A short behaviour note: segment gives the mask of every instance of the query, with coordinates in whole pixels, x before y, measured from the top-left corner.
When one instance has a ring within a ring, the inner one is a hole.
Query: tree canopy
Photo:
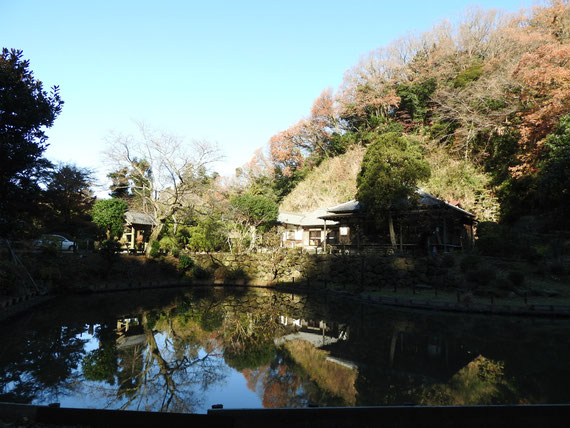
[[[60,97],[58,87],[54,86],[49,93],[43,88],[42,82],[35,78],[30,68],[28,60],[24,60],[22,51],[3,48],[0,57],[0,236],[10,231],[14,232],[14,226],[27,210],[24,209],[39,192],[37,182],[42,170],[47,164],[42,155],[47,146],[47,136],[44,129],[51,127],[61,110],[63,103]]]
[[[150,250],[152,242],[158,238],[167,219],[177,222],[181,211],[191,208],[197,201],[199,193],[209,178],[206,173],[206,167],[221,158],[216,146],[206,141],[196,140],[186,143],[181,138],[166,132],[159,132],[139,123],[139,135],[135,137],[131,136],[112,136],[106,153],[116,170],[111,177],[117,183],[115,193],[121,186],[128,185],[130,194],[140,199],[143,210],[152,214],[158,225],[152,230],[148,247]]]
[[[98,200],[93,207],[91,213],[93,221],[107,233],[107,239],[121,236],[123,229],[125,219],[123,218],[128,207],[125,201],[114,198],[112,199],[108,199]]]
[[[416,193],[418,181],[429,179],[430,173],[429,165],[425,161],[418,145],[408,138],[394,133],[388,133],[379,136],[367,149],[362,162],[361,170],[357,178],[357,198],[371,213],[380,214],[387,210],[397,209],[408,203],[408,199]]]

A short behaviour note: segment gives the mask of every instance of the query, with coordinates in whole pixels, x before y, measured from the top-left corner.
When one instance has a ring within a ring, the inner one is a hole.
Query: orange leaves
[[[520,128],[521,142],[526,150],[521,159],[522,164],[520,168],[511,172],[516,176],[533,171],[535,162],[541,151],[541,140],[551,131],[561,116],[570,113],[570,45],[552,42],[524,55],[512,76],[522,82],[523,86],[521,101],[526,104],[526,109],[520,113],[523,122]]]
[[[286,130],[278,133],[272,137],[269,142],[269,146],[271,159],[275,167],[280,168],[284,176],[291,177],[294,171],[303,166],[304,162],[304,157],[302,151],[302,146],[300,136],[300,122]]]
[[[334,98],[331,89],[326,89],[315,101],[311,109],[311,116],[298,122],[287,129],[276,134],[270,139],[269,144],[270,157],[274,167],[279,168],[284,176],[291,177],[295,171],[307,164],[311,156],[313,160],[327,156],[329,138],[331,134],[338,131],[339,122]]]

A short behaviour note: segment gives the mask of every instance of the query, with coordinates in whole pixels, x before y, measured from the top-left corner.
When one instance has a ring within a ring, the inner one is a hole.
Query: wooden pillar
[[[326,255],[327,251],[327,223],[325,218],[324,223],[324,252]]]
[[[131,225],[131,236],[130,249],[135,249],[135,238],[136,230],[134,226],[135,225]]]

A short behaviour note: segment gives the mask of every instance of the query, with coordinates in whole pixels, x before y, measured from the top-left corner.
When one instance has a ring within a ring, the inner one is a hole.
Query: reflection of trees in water
[[[108,407],[114,408],[161,411],[191,412],[201,404],[201,392],[206,391],[212,384],[221,382],[225,377],[223,362],[216,351],[200,353],[201,343],[192,342],[191,338],[178,331],[173,319],[169,317],[164,318],[165,331],[154,331],[150,329],[144,313],[141,322],[144,344],[137,343],[117,349],[114,336],[113,343],[100,343],[99,349],[116,349],[115,372],[112,378],[90,380],[104,380],[107,384],[92,384],[86,389],[108,398]],[[118,388],[109,388],[115,384],[115,377],[118,382]]]
[[[419,402],[424,405],[485,405],[511,403],[516,397],[512,383],[504,376],[504,363],[491,360],[480,355],[459,371],[445,384],[439,384],[428,386],[423,386],[419,391]]]
[[[308,401],[303,395],[303,391],[300,390],[301,382],[300,378],[289,365],[283,355],[276,354],[270,363],[256,368],[246,369],[242,372],[247,381],[248,388],[253,391],[262,399],[263,408],[272,408],[303,407]]]
[[[44,325],[29,332],[28,336],[12,335],[4,336],[2,342],[3,349],[0,353],[0,401],[28,403],[37,400],[44,402],[57,402],[61,396],[67,395],[79,376],[74,370],[78,365],[84,353],[85,340],[78,338],[84,331],[84,326],[59,326],[55,327]]]
[[[98,394],[108,396],[108,406],[135,409],[189,412],[201,404],[202,392],[224,380],[227,374],[222,356],[222,348],[226,354],[228,364],[247,365],[273,357],[274,349],[272,342],[276,329],[281,328],[277,321],[278,313],[244,303],[243,296],[219,292],[196,295],[190,294],[159,310],[141,313],[140,318],[144,336],[144,345],[117,349],[116,338],[99,334],[100,346],[84,359],[85,363],[94,362],[95,366],[86,371],[86,377],[107,383],[90,385],[90,389],[98,389]],[[116,379],[119,388],[108,388],[114,385]]]
[[[206,289],[188,292],[153,310],[148,306],[129,315],[138,319],[137,331],[130,329],[127,342],[117,337],[117,315],[99,322],[94,334],[99,346],[88,353],[84,352],[85,339],[79,336],[88,329],[78,316],[66,327],[53,327],[54,321],[37,323],[32,329],[1,332],[3,345],[0,351],[0,400],[49,403],[72,391],[106,398],[107,407],[172,411],[195,411],[205,391],[224,382],[228,371],[226,364],[242,373],[266,407],[299,407],[311,402],[321,405],[353,404],[353,398],[338,393],[340,381],[327,382],[330,371],[323,365],[312,364],[309,356],[274,344],[274,338],[290,332],[280,321],[280,317],[319,321],[328,326],[345,324],[350,332],[346,339],[320,348],[335,358],[354,363],[359,367],[355,382],[357,405],[387,405],[414,403],[557,402],[568,401],[568,392],[564,384],[569,375],[568,350],[559,346],[567,339],[568,323],[557,329],[549,322],[434,314],[390,310],[315,296],[296,296],[263,290]],[[501,372],[494,379],[482,376],[480,369]],[[83,364],[84,378],[92,381],[82,384],[76,368]],[[485,356],[484,360],[474,361],[476,355]]]

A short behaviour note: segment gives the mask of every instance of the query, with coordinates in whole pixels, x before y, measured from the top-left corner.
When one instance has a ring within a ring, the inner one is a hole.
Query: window
[[[321,231],[319,230],[313,230],[309,231],[309,245],[315,246],[319,246],[321,242]]]

